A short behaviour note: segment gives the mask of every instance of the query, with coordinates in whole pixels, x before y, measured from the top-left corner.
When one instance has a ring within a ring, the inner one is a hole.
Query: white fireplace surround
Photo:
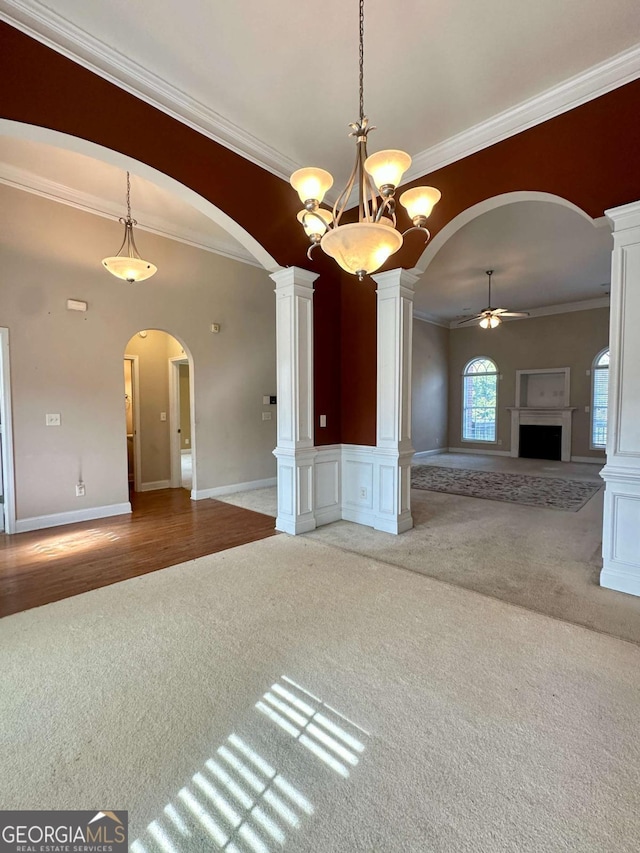
[[[572,415],[576,407],[570,407],[570,368],[564,368],[545,368],[521,370],[516,370],[516,406],[507,408],[511,413],[511,457],[520,457],[520,425],[553,426],[562,426],[561,449],[561,462],[571,462]]]

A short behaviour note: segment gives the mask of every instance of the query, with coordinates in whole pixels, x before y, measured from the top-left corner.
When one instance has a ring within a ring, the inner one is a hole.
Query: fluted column
[[[277,392],[277,446],[274,451],[277,461],[278,512],[276,522],[276,529],[292,534],[305,532],[316,528],[314,512],[314,461],[316,453],[314,447],[313,366],[313,283],[318,275],[297,267],[290,267],[270,275],[276,286]]]

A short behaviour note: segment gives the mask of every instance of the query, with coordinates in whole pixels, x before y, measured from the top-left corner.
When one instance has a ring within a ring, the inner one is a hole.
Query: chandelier
[[[359,121],[349,125],[356,142],[356,161],[347,183],[338,198],[332,210],[320,206],[326,193],[334,183],[330,173],[320,168],[310,167],[297,170],[290,176],[290,183],[297,192],[304,207],[297,216],[311,242],[307,255],[311,261],[313,249],[318,245],[347,272],[357,275],[359,279],[379,269],[391,255],[401,248],[405,234],[420,229],[425,235],[425,243],[431,238],[426,226],[427,218],[442,195],[438,189],[426,186],[409,189],[400,196],[399,201],[407,210],[414,226],[401,233],[396,229],[395,192],[404,173],[411,164],[411,158],[407,153],[397,150],[383,150],[367,156],[367,136],[373,129],[364,113],[363,80],[364,34],[364,0],[359,2]],[[358,222],[340,224],[353,189],[358,184]]]
[[[113,275],[130,283],[143,281],[154,275],[157,271],[157,267],[141,258],[136,246],[133,233],[133,226],[139,224],[131,216],[130,191],[130,174],[127,170],[127,217],[118,219],[124,226],[124,238],[119,250],[115,256],[104,258],[101,263]]]

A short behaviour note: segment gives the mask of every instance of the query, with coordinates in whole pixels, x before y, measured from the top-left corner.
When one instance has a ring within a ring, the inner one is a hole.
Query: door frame
[[[0,459],[4,501],[3,500],[4,532],[8,534],[16,533],[15,473],[14,463],[12,404],[10,362],[9,329],[5,327],[0,327],[0,382],[2,386],[0,397]]]
[[[194,392],[194,374],[192,360],[186,354],[168,359],[169,380],[169,408],[171,488],[182,488],[181,456],[180,425],[180,383],[179,366],[186,363],[189,367],[189,403],[191,419],[191,431],[190,442],[192,462],[192,482],[191,497],[196,489],[196,470]]]
[[[133,425],[134,433],[133,437],[134,471],[134,492],[140,491],[142,479],[141,472],[141,447],[140,424],[139,387],[139,356],[125,353],[123,360],[127,360],[131,362],[132,395]]]

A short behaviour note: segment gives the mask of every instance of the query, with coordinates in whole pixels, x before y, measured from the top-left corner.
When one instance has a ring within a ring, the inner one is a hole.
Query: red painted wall
[[[315,412],[327,415],[327,428],[315,432],[318,445],[339,442],[375,445],[376,365],[376,302],[373,281],[360,282],[339,272],[320,252],[311,264],[306,258],[307,241],[295,218],[300,203],[287,183],[7,25],[0,22],[0,116],[81,137],[138,159],[178,180],[215,204],[253,235],[281,265],[296,265],[322,273],[315,284]],[[575,109],[429,175],[426,180],[444,193],[429,222],[433,234],[464,209],[497,194],[522,190],[544,191],[567,198],[595,218],[611,207],[640,199],[640,81],[636,81]],[[424,248],[417,234],[412,236],[386,266],[412,268]],[[265,199],[270,217],[254,217],[252,203],[257,198]],[[409,227],[405,215],[399,214],[399,227]]]

